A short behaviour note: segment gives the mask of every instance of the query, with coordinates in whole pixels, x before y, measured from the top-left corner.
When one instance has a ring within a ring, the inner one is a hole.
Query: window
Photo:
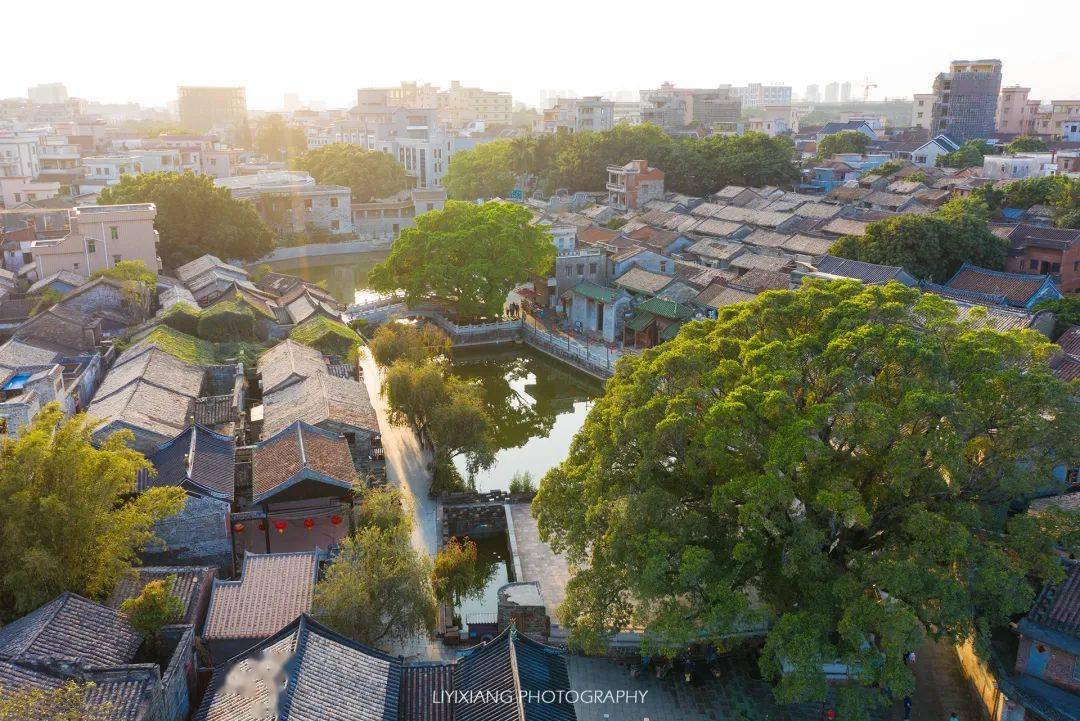
[[[578,276],[582,276],[584,273],[584,263],[580,263],[576,265],[576,272]]]
[[[597,272],[597,262],[593,262],[589,264],[589,271],[590,275],[595,275]]]
[[[334,197],[330,197],[330,207],[335,208],[339,207],[338,206],[338,198]]]
[[[1029,261],[1029,269],[1034,270],[1038,268],[1038,262],[1036,259],[1032,259],[1030,260]]]
[[[666,272],[667,268],[667,262],[667,260],[660,261],[660,272]]]
[[[110,239],[117,240],[119,236],[118,231],[118,226],[110,226]]]
[[[121,262],[122,260],[122,255],[118,254],[114,254],[112,257],[113,264],[115,265]]]
[[[78,271],[80,268],[80,263],[76,262],[74,262],[73,265],[73,270],[74,270]]]
[[[565,266],[564,267],[564,276],[568,276],[567,277],[571,276],[572,272],[572,268],[568,265],[567,265]]]
[[[88,239],[86,245],[87,253],[96,253],[96,242],[92,239]]]

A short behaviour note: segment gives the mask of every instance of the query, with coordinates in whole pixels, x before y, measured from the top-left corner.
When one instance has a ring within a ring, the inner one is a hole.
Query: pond
[[[498,590],[511,581],[510,570],[511,557],[505,533],[493,537],[476,539],[478,558],[490,568],[490,577],[481,593],[461,600],[454,608],[454,615],[465,624],[491,623],[498,609]]]
[[[453,357],[453,372],[461,378],[480,382],[488,409],[494,418],[498,450],[492,467],[475,474],[474,481],[478,491],[507,490],[516,472],[527,472],[537,486],[544,474],[565,459],[572,438],[581,427],[594,401],[602,392],[602,385],[597,381],[523,345],[517,345],[504,350],[481,352],[456,352]],[[459,473],[468,478],[464,458],[457,460]]]
[[[367,287],[367,277],[372,267],[386,259],[389,254],[388,251],[371,251],[357,257],[357,262],[334,266],[314,265],[298,270],[286,271],[304,279],[322,285],[339,301],[347,305],[365,303],[380,297]]]

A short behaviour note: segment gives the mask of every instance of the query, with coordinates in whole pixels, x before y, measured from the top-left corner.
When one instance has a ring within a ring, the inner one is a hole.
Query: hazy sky
[[[759,82],[791,84],[800,96],[808,83],[850,80],[859,88],[867,75],[879,86],[871,97],[898,97],[928,90],[934,75],[955,58],[998,57],[1004,62],[1004,83],[1030,85],[1033,98],[1080,98],[1080,47],[1069,35],[1080,19],[1080,5],[1068,1],[1047,3],[1035,26],[1019,28],[1008,21],[1016,3],[926,0],[813,3],[778,0],[752,3],[561,0],[522,3],[482,0],[318,0],[311,2],[272,0],[194,0],[167,4],[158,0],[54,0],[46,4],[21,1],[4,3],[5,63],[0,75],[0,97],[25,96],[27,87],[42,82],[63,81],[73,96],[111,102],[133,101],[158,106],[174,99],[177,84],[246,85],[250,108],[280,108],[285,91],[337,106],[352,104],[356,87],[415,79],[445,86],[452,79],[493,90],[511,90],[516,98],[535,105],[543,88],[572,89],[582,94],[657,86],[662,80],[698,87]]]

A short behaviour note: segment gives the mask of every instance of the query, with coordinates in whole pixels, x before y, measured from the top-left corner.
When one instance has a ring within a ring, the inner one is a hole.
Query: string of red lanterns
[[[286,530],[287,524],[285,520],[278,520],[273,523],[275,529],[278,533],[282,533]],[[236,533],[242,533],[246,527],[243,522],[237,521],[232,524],[232,530]],[[303,518],[303,526],[308,530],[314,529],[315,521],[312,517]],[[335,526],[340,525],[343,521],[342,516],[335,514],[330,517],[330,523]],[[268,528],[266,520],[259,520],[257,526],[259,531],[264,531]]]

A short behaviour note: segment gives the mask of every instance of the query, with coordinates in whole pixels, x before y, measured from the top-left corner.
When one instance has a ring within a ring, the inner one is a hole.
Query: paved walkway
[[[953,649],[948,643],[927,639],[916,653],[916,662],[913,669],[916,679],[916,692],[913,698],[912,721],[947,721],[950,713],[955,711],[961,721],[982,721],[982,716],[972,697],[969,686],[963,677],[959,662]]]

